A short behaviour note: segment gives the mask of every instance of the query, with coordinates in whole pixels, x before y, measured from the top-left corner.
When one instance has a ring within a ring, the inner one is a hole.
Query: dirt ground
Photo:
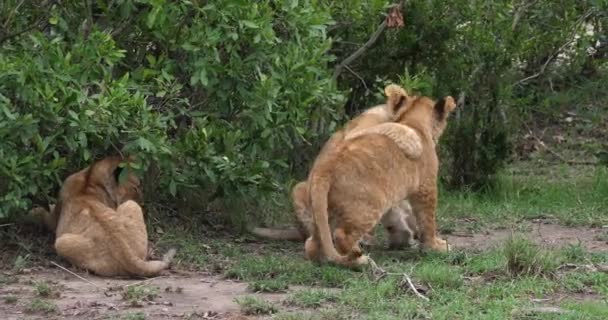
[[[239,306],[234,299],[242,296],[254,294],[248,290],[246,283],[227,280],[215,275],[178,271],[173,271],[161,277],[145,280],[145,287],[158,287],[158,294],[155,298],[133,305],[123,298],[122,293],[125,287],[143,284],[141,280],[111,279],[102,278],[71,269],[86,279],[86,281],[58,268],[34,268],[13,277],[8,271],[3,272],[4,276],[10,276],[17,280],[0,288],[0,310],[1,318],[9,320],[16,319],[119,319],[123,316],[140,312],[146,315],[146,319],[263,319],[240,314]],[[570,228],[540,221],[525,226],[526,235],[539,244],[551,246],[563,246],[569,244],[580,244],[589,251],[608,251],[608,244],[604,236],[608,230],[604,228]],[[467,248],[475,250],[484,250],[501,243],[512,234],[511,230],[504,229],[472,233],[457,233],[445,236],[454,248]],[[36,296],[34,282],[47,281],[58,295],[49,299],[57,305],[59,312],[55,315],[29,314],[25,311],[27,306]],[[290,287],[289,292],[278,294],[255,294],[260,297],[266,300],[280,304],[290,293],[300,288]],[[15,296],[19,299],[14,303],[8,303],[4,297]]]
[[[140,312],[146,314],[146,319],[254,319],[240,315],[239,306],[234,299],[252,293],[247,290],[247,284],[223,279],[201,273],[172,272],[172,274],[149,279],[144,282],[146,288],[158,287],[158,297],[133,305],[124,299],[122,293],[126,286],[141,284],[142,281],[122,279],[108,279],[80,273],[89,283],[59,269],[35,269],[17,276],[18,281],[0,289],[0,296],[14,295],[19,297],[19,301],[15,304],[0,303],[0,313],[4,315],[2,319],[45,319],[54,318],[53,316],[29,314],[24,311],[26,306],[36,295],[33,283],[46,280],[59,295],[50,299],[59,307],[60,319],[112,319],[113,315],[117,319],[122,315]],[[255,294],[266,300],[277,303],[283,300],[287,294]]]
[[[608,238],[604,235],[608,234],[608,226],[601,228],[575,227],[567,227],[541,220],[534,222],[526,222],[519,226],[519,231],[516,232],[511,229],[489,230],[473,233],[457,233],[449,234],[444,236],[450,244],[456,248],[461,248],[485,250],[501,244],[509,237],[515,233],[522,234],[539,245],[551,247],[561,247],[567,245],[580,245],[588,251],[594,251],[603,252],[608,251]]]

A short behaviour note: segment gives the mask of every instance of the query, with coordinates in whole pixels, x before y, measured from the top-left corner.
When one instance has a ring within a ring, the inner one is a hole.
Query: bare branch
[[[538,72],[534,74],[523,79],[519,80],[513,84],[513,86],[520,85],[528,81],[536,78],[542,75],[545,71],[549,64],[569,45],[576,40],[575,36],[578,28],[590,15],[594,13],[594,9],[590,9],[582,16],[577,20],[572,31],[572,33],[567,42],[566,42],[551,54],[547,59]]]
[[[387,23],[386,18],[378,27],[374,33],[370,37],[366,43],[352,54],[343,61],[335,68],[332,80],[336,81],[339,76],[342,72],[346,65],[351,63],[362,55],[376,42],[379,37],[387,27]]]
[[[348,65],[344,65],[344,67],[361,81],[366,90],[366,92],[369,92],[369,89],[364,80],[361,76],[351,69]]]

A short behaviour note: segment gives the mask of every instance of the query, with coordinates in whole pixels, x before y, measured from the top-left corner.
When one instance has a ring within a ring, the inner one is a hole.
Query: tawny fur
[[[118,176],[120,170],[119,165],[123,159],[119,157],[108,157],[68,177],[62,186],[58,203],[50,215],[57,217],[55,248],[58,254],[77,266],[91,271],[102,276],[154,276],[168,267],[176,250],[171,250],[164,256],[162,261],[145,261],[148,250],[148,239],[141,206],[135,201],[140,201],[139,179],[130,172],[125,182],[119,185]]]
[[[439,161],[435,149],[436,143],[447,124],[447,116],[456,107],[453,98],[448,96],[437,103],[426,97],[411,99],[411,104],[397,122],[415,130],[422,143],[422,151],[420,157],[413,159],[407,156],[394,140],[382,134],[369,134],[345,141],[328,157],[316,163],[308,178],[310,204],[315,225],[312,236],[307,239],[305,246],[306,256],[314,260],[324,260],[346,266],[355,266],[367,263],[367,257],[362,255],[358,240],[373,229],[385,212],[407,198],[410,202],[418,224],[419,237],[422,247],[442,251],[447,249],[447,243],[436,235],[435,211],[437,200],[437,188],[436,184]],[[334,246],[332,232],[337,241]]]
[[[347,139],[352,139],[364,134],[382,134],[396,140],[398,144],[404,148],[404,152],[412,157],[416,157],[420,155],[422,148],[420,143],[416,144],[414,139],[416,134],[413,130],[403,125],[392,123],[396,126],[386,126],[397,120],[407,109],[406,103],[408,96],[404,89],[396,85],[388,85],[385,89],[387,100],[385,104],[376,106],[367,110],[347,123],[344,128],[333,134],[323,147],[313,164],[313,169],[317,162],[322,162],[327,158],[331,158],[340,145]],[[251,231],[255,235],[266,238],[282,240],[303,241],[312,234],[314,227],[312,216],[309,208],[308,184],[304,181],[295,185],[292,190],[291,197],[294,210],[296,214],[296,228],[281,229],[263,228],[256,227]],[[396,225],[405,219],[395,218],[387,220],[387,224],[383,224],[386,229],[400,230],[409,229],[408,226]],[[368,234],[364,240],[373,244],[373,237]],[[402,246],[402,242],[391,244],[392,247]],[[401,138],[406,135],[412,137],[405,139]],[[394,212],[404,212],[402,208]]]

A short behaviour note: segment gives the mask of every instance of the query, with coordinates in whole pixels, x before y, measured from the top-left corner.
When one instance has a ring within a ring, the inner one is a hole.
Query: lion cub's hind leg
[[[99,246],[91,239],[82,236],[78,234],[74,234],[66,233],[55,240],[55,248],[58,254],[65,258],[73,264],[81,268],[89,270],[100,276],[111,276],[116,275],[116,261],[109,256],[104,255],[104,250],[100,251]]]
[[[137,256],[143,259],[147,256],[148,239],[147,232],[143,216],[143,212],[140,206],[136,202],[129,200],[120,205],[116,210],[118,216],[122,222],[126,230],[130,233],[132,240],[130,244],[131,247]]]

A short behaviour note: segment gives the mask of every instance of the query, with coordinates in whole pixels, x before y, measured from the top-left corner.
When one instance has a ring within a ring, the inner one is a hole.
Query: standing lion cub
[[[146,261],[148,238],[141,208],[136,201],[140,199],[139,181],[134,174],[128,173],[126,181],[122,183],[118,182],[123,168],[118,167],[122,160],[120,157],[107,157],[76,173],[71,175],[65,180],[60,192],[58,203],[52,210],[51,217],[57,217],[55,248],[58,254],[77,266],[87,269],[101,276],[153,276],[167,268],[176,250],[170,250],[161,261]]]
[[[415,138],[422,146],[419,157],[412,157],[404,153],[399,143],[392,138],[379,132],[367,134],[345,141],[330,155],[315,164],[308,178],[308,192],[314,224],[311,237],[307,239],[305,246],[306,256],[314,260],[324,260],[346,266],[355,266],[367,263],[367,257],[363,256],[358,243],[361,237],[370,232],[389,209],[396,206],[404,199],[409,200],[417,220],[418,237],[423,247],[442,251],[448,249],[446,242],[436,236],[435,212],[437,200],[437,175],[439,162],[436,151],[436,144],[447,124],[447,118],[456,106],[452,97],[447,97],[436,102],[426,97],[407,98],[409,106],[396,122],[410,128],[416,132]],[[336,237],[336,247],[332,238]]]
[[[408,108],[408,101],[412,101],[403,88],[393,84],[385,87],[386,103],[368,109],[347,123],[344,128],[334,133],[325,144],[314,162],[313,167],[329,158],[336,152],[344,141],[354,139],[360,136],[370,134],[380,134],[394,140],[406,155],[413,158],[419,157],[422,151],[422,146],[416,136],[415,131],[408,127],[392,122],[397,120]],[[261,237],[279,240],[292,240],[303,241],[313,233],[314,227],[313,219],[309,204],[308,185],[305,180],[295,185],[292,190],[291,197],[297,220],[297,229],[275,229],[254,227],[252,233]],[[415,236],[415,219],[411,213],[411,209],[407,201],[403,201],[394,208],[389,210],[382,222],[389,235],[390,247],[395,248],[407,245]],[[368,240],[373,237],[366,235]]]

